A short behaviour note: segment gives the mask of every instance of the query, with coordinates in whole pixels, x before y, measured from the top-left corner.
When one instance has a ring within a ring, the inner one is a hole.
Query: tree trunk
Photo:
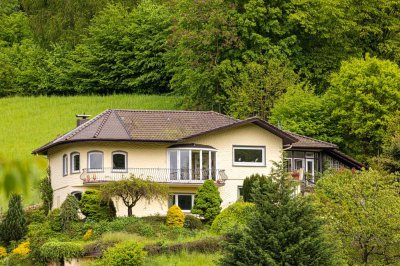
[[[128,206],[128,217],[132,216],[132,206]]]

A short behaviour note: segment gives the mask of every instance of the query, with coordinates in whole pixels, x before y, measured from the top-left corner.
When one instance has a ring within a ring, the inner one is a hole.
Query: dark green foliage
[[[193,207],[191,211],[193,214],[197,214],[204,218],[205,223],[210,224],[221,211],[221,206],[222,200],[219,193],[218,189],[213,180],[206,180],[202,186],[200,186],[196,194]]]
[[[26,225],[26,221],[24,216],[24,212],[22,206],[22,201],[21,196],[16,194],[11,194],[9,200],[8,209],[3,221],[2,222],[0,228],[0,239],[4,242],[8,244],[12,241],[18,241],[22,239],[25,235],[27,231]]]
[[[72,195],[68,195],[64,202],[62,204],[60,208],[60,217],[62,225],[63,230],[70,228],[71,223],[79,220],[78,209],[79,211],[79,203],[77,199]]]
[[[44,222],[47,218],[47,216],[44,211],[43,208],[28,208],[30,209],[25,209],[25,216],[27,225],[28,225],[34,222],[35,223],[40,223]]]
[[[80,203],[81,212],[85,215],[87,219],[96,220],[94,221],[105,220],[110,220],[116,216],[116,211],[114,205],[112,201],[106,201],[101,198],[101,192],[97,190],[88,190],[83,193]]]
[[[62,230],[63,226],[62,227],[61,215],[61,211],[59,208],[55,208],[57,209],[53,209],[50,213],[49,211],[48,218],[48,219],[50,226],[50,227],[52,230],[57,232]]]
[[[184,224],[184,228],[187,228],[193,230],[199,229],[203,229],[204,227],[204,226],[201,220],[195,216],[191,215],[186,215],[185,218]]]
[[[243,200],[246,202],[252,202],[256,201],[253,199],[254,188],[256,185],[262,187],[264,183],[268,182],[267,177],[264,175],[254,174],[249,177],[246,177],[244,181],[243,182]]]
[[[287,174],[282,164],[278,169],[271,173],[263,187],[258,186],[254,189],[256,209],[250,219],[248,227],[243,231],[232,232],[228,237],[228,242],[226,246],[227,256],[221,260],[221,265],[343,265],[341,261],[337,258],[334,250],[323,233],[321,220],[317,216],[309,197],[293,196],[293,184],[287,178]]]
[[[53,204],[53,190],[51,184],[50,174],[50,170],[48,167],[47,173],[47,177],[43,178],[40,183],[39,190],[40,188],[40,196],[42,200],[43,205],[43,209],[46,215],[47,215],[52,208]]]

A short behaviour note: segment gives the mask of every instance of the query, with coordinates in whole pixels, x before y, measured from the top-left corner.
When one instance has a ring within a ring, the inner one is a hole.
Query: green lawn
[[[31,151],[52,140],[58,136],[67,132],[76,126],[76,119],[75,115],[85,113],[94,116],[107,109],[118,108],[124,109],[163,110],[179,109],[180,98],[171,96],[141,95],[114,95],[110,96],[82,96],[60,97],[22,97],[0,98],[0,157],[7,159],[13,159],[34,160],[38,162],[41,170],[44,175],[47,164],[45,158],[35,158],[31,155]],[[24,200],[26,204],[37,202],[37,193],[32,193],[33,197]],[[4,202],[0,202],[0,208],[5,206]]]
[[[221,257],[220,253],[211,254],[207,254],[196,252],[191,253],[183,252],[178,254],[164,255],[150,257],[146,257],[145,265],[152,266],[208,266],[212,266],[217,265],[218,261]]]

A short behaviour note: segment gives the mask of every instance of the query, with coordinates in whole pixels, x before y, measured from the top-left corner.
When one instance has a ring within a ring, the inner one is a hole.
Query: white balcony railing
[[[103,169],[83,169],[80,176],[84,184],[93,183],[101,183],[122,180],[130,178],[133,175],[138,178],[147,179],[155,182],[164,183],[193,184],[200,184],[209,178],[219,183],[223,183],[227,178],[225,171],[220,169],[180,169],[158,168],[135,168],[121,169],[105,168]]]

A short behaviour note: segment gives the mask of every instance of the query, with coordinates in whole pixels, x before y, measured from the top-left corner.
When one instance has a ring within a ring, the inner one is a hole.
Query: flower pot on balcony
[[[300,179],[300,172],[298,171],[294,171],[291,173],[291,177],[292,176],[294,180],[299,181]]]
[[[90,182],[90,175],[87,175],[85,179],[86,182]]]

